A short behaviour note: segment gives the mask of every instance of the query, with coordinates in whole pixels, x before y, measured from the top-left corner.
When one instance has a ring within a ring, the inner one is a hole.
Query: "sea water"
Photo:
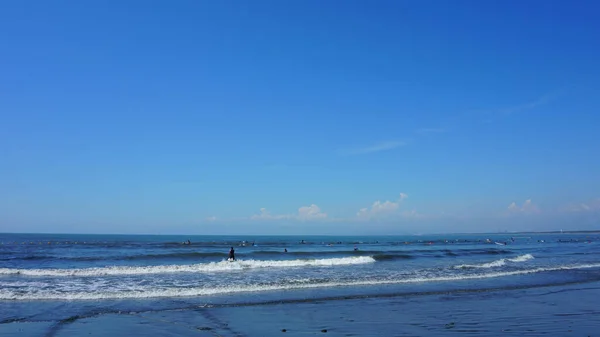
[[[191,304],[199,305],[278,301],[300,301],[311,299],[420,293],[461,291],[479,289],[510,289],[600,281],[600,234],[539,234],[472,234],[425,236],[349,237],[337,236],[150,236],[27,234],[0,234],[0,323],[32,317],[54,319],[85,310],[133,310],[150,307],[155,311]],[[226,261],[231,247],[235,248],[236,262]]]

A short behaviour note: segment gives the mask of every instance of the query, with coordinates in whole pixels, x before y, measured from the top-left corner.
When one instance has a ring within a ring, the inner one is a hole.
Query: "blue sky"
[[[388,234],[436,232],[599,228],[600,222],[600,135],[600,43],[600,4],[592,1],[304,1],[110,1],[102,2],[56,1],[0,2],[0,172],[0,232],[168,233],[229,234]]]

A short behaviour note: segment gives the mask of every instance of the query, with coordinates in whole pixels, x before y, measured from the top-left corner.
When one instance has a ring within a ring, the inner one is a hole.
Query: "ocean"
[[[493,329],[502,329],[501,316],[509,307],[515,316],[511,321],[545,308],[535,306],[527,297],[543,289],[556,289],[557,294],[570,290],[574,294],[589,292],[595,297],[600,279],[600,233],[526,234],[456,234],[452,235],[363,237],[335,236],[199,236],[18,234],[0,234],[0,335],[56,336],[61,335],[129,335],[128,329],[150,335],[257,336],[315,332],[344,335],[443,335],[457,330],[455,321],[440,323],[438,332],[433,322],[459,308],[470,308],[463,318],[468,321],[504,303],[505,309],[480,320],[485,329],[467,329],[471,335],[496,335]],[[595,332],[600,325],[599,306],[579,300],[565,311],[580,310],[585,318],[582,333]],[[411,315],[431,317],[433,330],[411,325],[404,330],[396,325]],[[563,327],[561,320],[554,319],[540,325],[553,334]],[[389,318],[378,325],[360,324],[361,319],[370,315]],[[354,322],[332,319],[332,312],[344,312]],[[236,262],[226,261],[231,247],[235,248]],[[408,301],[414,303],[399,312],[396,302],[400,297],[404,307]],[[528,334],[513,327],[502,334]],[[309,331],[308,326],[320,320],[327,320]],[[552,300],[568,303],[564,294]],[[244,325],[235,329],[230,328],[243,321]],[[280,324],[287,324],[293,328],[282,328]],[[530,334],[544,330],[539,327]],[[529,311],[518,314],[527,306]],[[452,296],[453,301],[442,300]]]

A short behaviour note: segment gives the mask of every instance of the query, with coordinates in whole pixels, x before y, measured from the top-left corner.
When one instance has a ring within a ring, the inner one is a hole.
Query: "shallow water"
[[[129,236],[95,235],[33,235],[1,234],[0,239],[0,322],[58,320],[89,313],[111,313],[148,310],[159,311],[192,307],[231,306],[244,306],[250,303],[287,303],[290,307],[311,300],[357,299],[366,297],[383,299],[392,296],[406,296],[473,293],[483,297],[491,291],[505,291],[553,286],[558,287],[592,283],[600,280],[600,236],[596,234],[518,234],[424,236],[402,237],[307,237]],[[237,262],[226,262],[227,254],[231,246],[235,247]],[[189,239],[192,245],[183,245]]]

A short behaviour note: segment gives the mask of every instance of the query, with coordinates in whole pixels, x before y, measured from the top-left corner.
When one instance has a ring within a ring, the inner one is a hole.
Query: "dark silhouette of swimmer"
[[[232,246],[229,252],[229,259],[233,261],[235,260],[235,252],[233,248]]]
[[[288,251],[286,247],[284,250],[284,252],[286,252],[287,254]]]

